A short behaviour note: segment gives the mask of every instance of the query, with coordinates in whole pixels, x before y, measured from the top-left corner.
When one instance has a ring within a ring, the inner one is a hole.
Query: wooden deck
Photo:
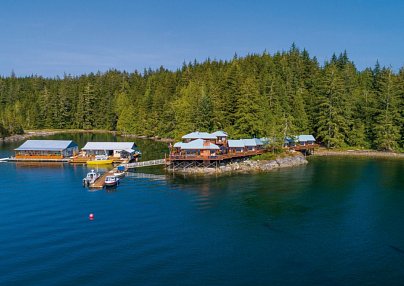
[[[95,189],[100,189],[104,188],[105,184],[105,178],[108,176],[113,176],[116,171],[117,173],[118,167],[116,167],[111,170],[106,172],[99,177],[94,183],[90,184],[90,186],[88,187]],[[118,166],[127,166],[128,164],[128,163],[127,159],[125,159],[121,160],[122,163]]]
[[[68,157],[64,157],[61,155],[49,155],[51,154],[43,155],[32,155],[28,154],[22,155],[18,154],[13,157],[9,158],[9,160],[7,161],[14,162],[68,162],[69,158]]]
[[[93,160],[96,158],[93,156],[89,156],[85,157],[81,156],[79,157],[74,157],[70,159],[69,163],[74,164],[86,164],[87,162],[88,161]],[[126,159],[124,159],[113,157],[109,157],[109,159],[112,159],[114,164],[117,163],[121,163],[126,161]]]
[[[52,162],[67,163],[71,160],[69,158],[65,158],[61,157],[57,158],[45,156],[44,157],[40,156],[26,156],[22,157],[20,155],[17,159],[17,157],[11,157],[7,159],[7,161],[12,162]]]
[[[47,160],[53,160],[64,159],[64,157],[60,155],[25,155],[18,155],[18,153],[15,157],[15,159],[22,160],[36,159]]]
[[[307,145],[298,145],[294,146],[286,147],[287,148],[290,150],[300,151],[305,150],[312,150],[319,147],[319,144],[309,144]]]
[[[262,154],[266,152],[265,150],[256,150],[254,151],[249,151],[225,154],[213,156],[189,155],[171,155],[165,160],[168,161],[221,161],[236,158],[240,158],[253,156]]]

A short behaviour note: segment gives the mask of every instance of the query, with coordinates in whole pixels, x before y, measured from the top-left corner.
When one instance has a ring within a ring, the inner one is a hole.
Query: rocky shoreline
[[[28,139],[32,137],[48,136],[57,134],[68,133],[110,133],[114,134],[118,133],[116,131],[100,130],[72,130],[66,129],[68,130],[39,130],[27,131],[23,134],[17,134],[2,138],[0,138],[0,142],[13,142],[22,141]]]
[[[110,133],[115,135],[119,135],[123,137],[132,138],[147,139],[162,142],[175,142],[175,140],[170,138],[163,138],[155,136],[153,137],[139,135],[129,134],[122,134],[116,131],[104,130],[92,130],[70,129],[64,130],[37,130],[27,131],[23,134],[17,134],[2,138],[0,136],[0,142],[14,142],[26,140],[32,137],[41,136],[47,136],[64,133]]]
[[[22,141],[35,136],[47,136],[56,134],[62,132],[48,131],[40,131],[42,132],[36,131],[32,131],[34,132],[26,132],[23,134],[17,134],[2,138],[0,138],[0,142],[13,142]]]
[[[326,150],[321,149],[315,151],[314,156],[344,156],[365,157],[386,158],[399,158],[404,159],[404,153],[388,152],[379,151],[371,150],[354,150],[340,151]]]
[[[276,169],[287,168],[303,165],[307,164],[308,162],[304,156],[299,154],[299,155],[288,156],[288,157],[277,158],[274,160],[248,160],[240,162],[235,162],[220,166],[216,168],[193,167],[184,169],[168,169],[168,171],[181,174],[198,175],[210,175],[232,173],[251,173],[268,172]]]

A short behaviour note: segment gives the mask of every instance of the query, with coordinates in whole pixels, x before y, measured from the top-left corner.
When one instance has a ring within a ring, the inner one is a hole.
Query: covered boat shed
[[[135,152],[136,144],[133,142],[88,142],[82,149],[86,154],[87,155],[91,156],[92,155],[106,155],[118,158],[120,158],[123,153],[127,153],[132,154]]]
[[[15,154],[16,159],[46,159],[61,159],[65,158],[70,157],[78,153],[78,145],[74,141],[70,140],[28,140],[22,144],[22,145],[15,149],[16,155]]]

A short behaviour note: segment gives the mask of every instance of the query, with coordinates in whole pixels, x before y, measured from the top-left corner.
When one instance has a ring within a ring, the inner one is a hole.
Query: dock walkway
[[[105,178],[109,175],[113,175],[113,171],[110,171],[106,172],[99,177],[94,183],[90,184],[90,188],[103,188],[105,185]]]
[[[138,162],[123,164],[121,164],[121,166],[125,166],[126,169],[129,169],[143,167],[160,165],[164,165],[166,161],[165,159],[157,159],[159,160],[154,160]]]

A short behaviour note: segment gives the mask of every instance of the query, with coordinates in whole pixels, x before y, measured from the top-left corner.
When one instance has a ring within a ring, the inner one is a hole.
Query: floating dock
[[[68,162],[72,164],[85,164],[89,161],[94,160],[94,157],[72,157]],[[118,164],[127,162],[127,159],[123,159],[114,157],[110,157],[108,158],[113,160],[112,164]]]
[[[142,167],[154,166],[158,165],[162,165],[166,164],[166,160],[164,159],[156,159],[158,160],[142,161],[141,162],[125,163],[121,164],[121,166],[123,166],[127,169],[137,168]]]
[[[117,167],[105,173],[98,178],[94,183],[90,184],[90,188],[96,189],[100,189],[104,188],[105,184],[105,178],[108,176],[112,176],[118,169],[121,166],[125,167],[125,169],[131,169],[135,168],[151,166],[162,165],[166,163],[166,159],[161,159],[157,160],[154,160],[139,162],[132,163],[128,163],[127,161],[121,164]]]
[[[113,175],[113,170],[111,171],[106,172],[99,177],[94,183],[90,184],[90,188],[98,189],[102,189],[105,185],[105,178],[109,175]]]
[[[9,158],[3,158],[7,160],[3,160],[2,158],[2,161],[13,162],[54,162],[63,163],[67,163],[71,160],[67,158],[65,159],[61,158],[57,159],[45,158],[21,158],[11,157]]]

